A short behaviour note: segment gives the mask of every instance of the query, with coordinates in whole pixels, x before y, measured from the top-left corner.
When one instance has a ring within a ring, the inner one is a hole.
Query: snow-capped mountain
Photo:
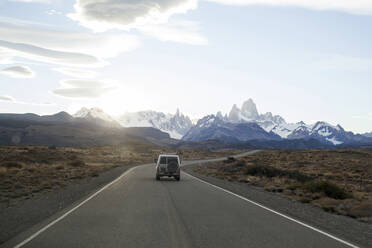
[[[229,114],[229,117],[227,121],[234,122],[252,122],[256,123],[268,132],[272,132],[285,139],[306,139],[313,138],[321,141],[324,143],[330,143],[334,145],[339,145],[346,142],[350,142],[353,137],[343,129],[340,125],[334,126],[325,122],[320,122],[310,125],[303,122],[293,123],[287,123],[284,118],[278,115],[274,115],[270,112],[263,114],[259,114],[256,105],[251,98],[250,100],[245,101],[240,110],[235,104],[232,108]]]
[[[102,125],[110,127],[121,127],[119,123],[113,118],[102,110],[103,109],[95,108],[90,108],[90,109],[83,107],[77,112],[72,116],[76,118],[81,118],[97,123],[99,122]]]
[[[165,114],[161,112],[151,111],[144,111],[129,113],[124,114],[118,118],[118,122],[124,127],[153,127],[169,134],[172,138],[177,139],[181,139],[193,125],[189,117],[184,115],[177,109],[177,111],[174,115],[172,114]]]
[[[274,127],[279,126],[286,124],[285,120],[279,115],[274,115],[270,112],[263,114],[259,114],[257,107],[253,100],[249,99],[243,103],[241,109],[234,104],[228,116],[227,121],[235,123],[244,122],[254,122],[260,125],[264,129],[268,132],[272,131]],[[279,132],[278,135],[282,136]],[[277,130],[278,132],[281,130]]]
[[[191,128],[184,136],[181,140],[188,141],[193,141],[216,140],[220,140],[228,142],[243,142],[251,140],[281,140],[280,136],[277,135],[271,132],[269,133],[260,127],[257,123],[251,122],[229,122],[224,118],[218,114],[216,115],[209,115],[199,120],[196,125]]]
[[[335,126],[326,122],[320,121],[313,124],[307,124],[303,122],[291,123],[287,123],[284,118],[279,115],[274,115],[270,112],[260,114],[253,100],[249,99],[242,104],[240,109],[235,103],[230,112],[224,115],[219,111],[214,115],[208,115],[194,123],[188,116],[183,115],[179,110],[174,114],[165,114],[161,112],[151,111],[142,111],[123,114],[117,118],[112,117],[98,108],[83,108],[74,115],[75,118],[83,118],[104,126],[115,127],[151,127],[167,133],[174,139],[181,139],[185,141],[201,141],[214,139],[229,142],[243,142],[253,140],[279,140],[283,139],[292,140],[307,140],[314,139],[326,145],[338,145],[345,144],[366,143],[371,142],[371,134],[360,135],[345,131],[340,125]]]
[[[111,122],[115,122],[116,120],[106,113],[101,109],[97,108],[90,108],[90,109],[83,107],[77,112],[73,115],[74,117],[83,118],[94,118],[101,119],[105,121]]]
[[[240,109],[235,103],[228,115],[223,116],[221,112],[218,112],[217,115],[210,115],[203,118],[183,137],[183,140],[193,141],[214,138],[229,140],[249,140],[258,139],[256,140],[275,139],[279,138],[295,140],[296,139],[315,139],[325,144],[334,145],[338,145],[346,143],[350,143],[361,142],[365,140],[362,135],[356,135],[351,132],[347,132],[339,125],[335,126],[325,122],[318,122],[310,125],[303,122],[293,123],[287,123],[284,118],[278,115],[274,115],[270,112],[263,114],[259,113],[256,105],[251,98],[242,104]],[[239,129],[237,124],[252,123],[256,124],[264,130],[268,136],[263,135],[261,130],[255,129],[258,133],[255,133],[251,130]]]

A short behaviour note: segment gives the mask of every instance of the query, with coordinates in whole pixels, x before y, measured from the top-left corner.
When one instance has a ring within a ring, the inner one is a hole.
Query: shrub
[[[16,168],[20,169],[24,166],[21,163],[13,161],[9,161],[5,162],[2,162],[0,165],[0,167],[9,168]]]
[[[294,179],[300,182],[307,182],[311,180],[312,180],[312,178],[298,171],[286,171],[286,173],[289,178]]]
[[[85,166],[85,162],[81,160],[77,160],[70,162],[70,165],[74,167],[80,167]]]
[[[303,185],[303,189],[312,193],[322,193],[326,195],[328,197],[336,199],[345,199],[350,197],[350,195],[338,186],[332,183],[323,181],[313,181],[306,183]]]
[[[323,206],[321,207],[324,211],[332,213],[336,213],[336,209],[334,207],[330,206]]]
[[[283,172],[279,169],[275,168],[271,166],[265,166],[253,165],[245,168],[245,174],[250,175],[264,177],[264,176],[267,177],[272,178],[270,177],[280,176],[282,173]]]
[[[370,201],[365,201],[354,207],[348,211],[348,215],[355,218],[372,217],[372,202]]]
[[[235,157],[231,156],[226,159],[228,160],[224,160],[229,163],[232,162],[236,161]]]
[[[229,173],[234,173],[239,171],[240,170],[239,168],[232,165],[228,165],[230,166],[225,166],[218,170]]]
[[[97,172],[93,172],[89,175],[92,177],[98,177],[99,175],[99,173]]]
[[[296,180],[300,182],[306,182],[312,180],[312,178],[306,175],[305,175],[298,171],[292,171],[279,169],[271,166],[265,166],[253,165],[245,168],[245,173],[246,175],[250,175],[264,177],[270,177],[268,178],[277,177],[288,177],[288,178]]]
[[[311,201],[311,199],[307,198],[301,198],[300,201],[302,203],[310,203]]]
[[[64,166],[63,165],[59,165],[54,168],[57,170],[63,170],[64,168]]]
[[[243,161],[239,161],[234,164],[236,167],[245,167],[246,165],[247,164]]]

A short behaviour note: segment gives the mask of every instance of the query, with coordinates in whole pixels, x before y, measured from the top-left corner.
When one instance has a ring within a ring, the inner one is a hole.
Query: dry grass
[[[103,172],[118,166],[133,165],[145,163],[150,163],[161,153],[181,153],[181,159],[193,159],[208,158],[226,156],[227,154],[240,152],[238,151],[217,151],[213,152],[202,150],[186,150],[182,151],[172,150],[167,150],[163,148],[152,145],[136,142],[132,142],[114,146],[83,148],[65,148],[52,146],[48,147],[36,146],[14,147],[16,146],[0,146],[0,203],[11,204],[20,200],[29,198],[46,191],[54,190],[59,188],[64,187],[70,183],[80,180],[93,177],[97,177]]]
[[[326,211],[332,212],[349,216],[370,222],[372,222],[372,151],[364,149],[357,149],[355,150],[305,150],[301,151],[295,150],[288,151],[278,150],[265,151],[252,156],[247,157],[236,160],[227,160],[223,162],[200,166],[195,169],[197,172],[232,181],[238,181],[263,187],[268,191],[280,193],[287,197],[306,203],[310,203],[320,207]]]

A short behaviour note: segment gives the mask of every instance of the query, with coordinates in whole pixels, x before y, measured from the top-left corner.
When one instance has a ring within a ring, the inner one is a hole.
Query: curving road
[[[59,214],[16,238],[5,246],[12,247],[33,247],[37,248],[50,247],[147,247],[155,248],[182,247],[257,247],[262,248],[286,247],[354,247],[348,243],[297,222],[231,193],[183,173],[180,182],[165,179],[156,182],[154,175],[154,164],[149,164],[136,167],[128,171],[115,181],[73,208]],[[185,161],[184,164],[195,163]]]

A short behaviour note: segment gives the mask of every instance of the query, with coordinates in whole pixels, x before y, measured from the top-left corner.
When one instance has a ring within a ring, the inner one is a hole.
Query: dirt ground
[[[269,150],[250,156],[244,158],[227,160],[222,162],[206,164],[195,168],[195,172],[231,181],[237,181],[263,187],[268,191],[277,193],[289,198],[305,203],[308,203],[319,207],[326,211],[352,217],[362,221],[372,223],[372,150],[362,149],[357,149],[353,150]]]

